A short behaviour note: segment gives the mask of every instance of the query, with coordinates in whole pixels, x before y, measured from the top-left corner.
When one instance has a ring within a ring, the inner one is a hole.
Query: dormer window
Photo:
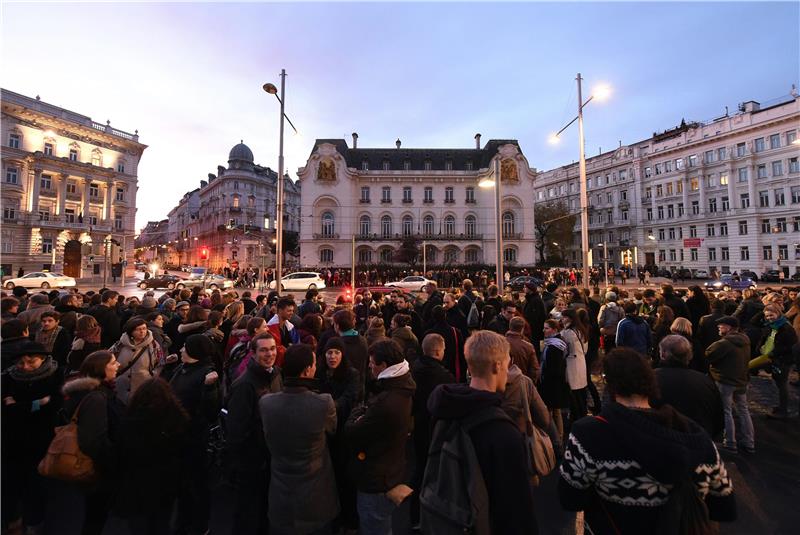
[[[452,171],[453,166],[452,161],[453,160],[446,160],[445,163],[445,170],[450,171]]]
[[[471,160],[470,160],[465,163],[465,170],[468,171],[472,171],[473,169],[473,164]]]
[[[390,170],[390,163],[388,160],[384,160],[382,164],[383,170],[386,171]]]
[[[369,169],[369,161],[365,159],[363,160],[362,161],[362,170],[364,171],[368,171]]]
[[[424,170],[429,171],[432,169],[432,162],[429,160],[425,160],[424,165]]]
[[[404,162],[404,170],[406,171],[410,171],[411,169],[411,161],[407,159]]]

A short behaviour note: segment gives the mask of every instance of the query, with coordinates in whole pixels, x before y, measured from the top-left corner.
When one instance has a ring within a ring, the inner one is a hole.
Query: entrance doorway
[[[64,247],[64,265],[63,270],[64,274],[71,277],[78,278],[81,276],[82,246],[79,240],[69,240]]]
[[[645,254],[645,265],[655,265],[655,253],[649,252]]]

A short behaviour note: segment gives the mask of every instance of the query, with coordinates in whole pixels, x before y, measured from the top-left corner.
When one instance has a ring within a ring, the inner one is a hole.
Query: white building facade
[[[594,265],[602,265],[604,241],[610,250],[609,261],[616,265],[650,265],[673,270],[681,268],[711,270],[726,273],[748,269],[760,274],[777,268],[788,277],[800,270],[800,149],[797,138],[800,121],[800,100],[796,96],[768,106],[751,101],[741,104],[738,113],[721,117],[705,123],[688,123],[639,142],[587,160],[587,180],[590,209],[590,238]],[[536,202],[547,202],[564,196],[572,211],[579,213],[578,170],[576,164],[537,175]],[[566,259],[580,266],[579,224],[575,226],[576,235]]]
[[[209,173],[207,180],[200,180],[200,187],[185,194],[168,216],[168,234],[162,239],[168,248],[167,262],[176,265],[186,264],[219,268],[273,267],[274,259],[271,250],[275,235],[277,206],[276,199],[278,176],[272,169],[255,164],[252,151],[243,142],[231,148],[227,166],[218,166],[216,174]],[[300,186],[286,176],[284,180],[284,232],[300,232]],[[200,248],[208,248],[209,259],[200,259]]]
[[[139,162],[146,147],[138,141],[138,133],[131,134],[94,121],[89,117],[3,89],[2,94],[2,155],[3,177],[2,263],[4,275],[16,275],[21,268],[24,272],[48,270],[79,278],[111,276],[112,265],[119,271],[123,260],[132,260]]]
[[[477,134],[475,149],[402,149],[400,139],[393,148],[358,148],[355,133],[352,148],[342,139],[318,139],[305,166],[297,171],[301,186],[303,211],[300,231],[301,253],[300,264],[307,268],[351,266],[353,238],[358,265],[397,264],[395,252],[405,238],[413,237],[424,243],[427,266],[447,266],[467,264],[494,264],[496,231],[495,192],[493,187],[483,188],[478,185],[483,180],[494,180],[496,161],[501,173],[501,213],[505,265],[529,266],[534,264],[533,200],[531,194],[535,176],[516,140],[491,140],[482,148]]]

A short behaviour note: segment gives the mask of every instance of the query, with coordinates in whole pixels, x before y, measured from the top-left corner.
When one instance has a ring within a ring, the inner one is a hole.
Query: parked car
[[[12,289],[16,286],[28,288],[56,288],[73,287],[77,284],[73,277],[66,276],[60,273],[44,272],[32,272],[18,278],[12,278],[5,281],[4,286],[8,289]]]
[[[756,273],[752,271],[748,270],[741,270],[743,271],[739,272],[739,276],[744,278],[744,277],[752,279],[752,280],[757,282],[759,279]]]
[[[707,290],[713,291],[717,291],[721,290],[728,291],[733,289],[738,290],[749,289],[757,289],[757,283],[748,277],[734,277],[731,275],[722,275],[720,279],[707,281],[704,285]]]
[[[672,277],[672,273],[669,269],[663,268],[657,270],[656,275],[658,277],[663,277],[670,278]]]
[[[542,280],[538,278],[531,276],[518,276],[511,279],[505,286],[509,287],[513,290],[522,290],[526,284],[531,283],[535,284],[537,286],[542,286]]]
[[[792,281],[796,281],[800,282],[800,271],[799,271],[792,274],[791,279]]]
[[[140,289],[154,288],[156,289],[161,288],[174,289],[177,283],[183,279],[174,275],[164,274],[154,277],[149,277],[151,278],[141,280],[138,285]]]
[[[699,270],[695,270],[694,274],[694,278],[697,279],[707,279],[709,278],[709,274],[707,270],[697,269]]]
[[[686,268],[680,268],[675,271],[677,278],[682,279],[691,279],[692,277],[692,272],[690,269]]]
[[[286,290],[297,290],[324,289],[326,286],[324,279],[316,272],[297,272],[286,275],[281,278],[281,291]],[[274,280],[269,283],[269,289],[276,289],[276,281]]]
[[[186,279],[181,279],[175,284],[175,288],[181,289],[185,288],[189,288],[197,286],[204,287],[212,290],[217,289],[228,289],[234,287],[234,281],[228,279],[221,275],[215,274],[194,276],[194,272],[192,276]]]
[[[408,276],[399,281],[389,282],[385,284],[386,287],[395,288],[401,288],[416,291],[423,291],[428,284],[436,284],[435,282],[422,276]]]
[[[761,278],[762,282],[780,282],[781,280],[780,276],[782,271],[776,270],[768,270],[763,274]]]

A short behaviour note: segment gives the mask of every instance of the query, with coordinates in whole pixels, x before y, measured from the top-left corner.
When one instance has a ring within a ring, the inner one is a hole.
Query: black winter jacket
[[[717,386],[710,377],[692,369],[680,365],[672,361],[662,361],[660,367],[655,370],[656,378],[661,395],[660,402],[668,404],[697,423],[712,437],[716,437],[724,428],[722,400]]]

